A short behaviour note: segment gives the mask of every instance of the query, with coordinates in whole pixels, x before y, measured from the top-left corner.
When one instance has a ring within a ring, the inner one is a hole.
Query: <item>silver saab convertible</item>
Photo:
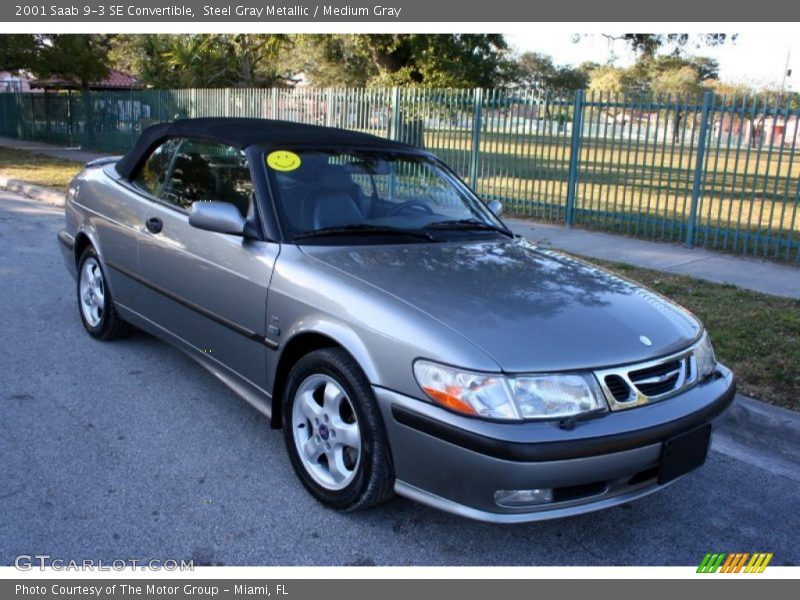
[[[656,491],[704,463],[713,419],[730,404],[735,392],[733,373],[717,362],[707,332],[694,316],[661,296],[585,263],[537,247],[511,233],[499,218],[500,203],[485,204],[445,165],[429,152],[362,133],[275,121],[196,118],[147,128],[128,156],[91,162],[68,187],[65,227],[58,235],[67,267],[75,275],[79,313],[88,334],[103,341],[117,338],[134,326],[162,338],[189,354],[283,429],[287,451],[299,479],[316,499],[339,510],[370,507],[398,494],[453,513],[493,522],[523,522],[576,514],[620,504]]]

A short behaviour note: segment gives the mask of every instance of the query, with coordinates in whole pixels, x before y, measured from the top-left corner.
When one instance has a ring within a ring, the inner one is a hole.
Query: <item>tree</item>
[[[629,70],[609,65],[604,65],[593,70],[590,77],[589,90],[596,93],[605,93],[613,95],[619,95],[629,93],[632,89],[632,83]]]
[[[481,34],[334,34],[330,35],[300,35],[293,38],[293,50],[287,61],[298,72],[302,72],[311,85],[328,87],[353,86],[370,86],[381,87],[398,86],[463,88],[476,87],[491,87],[508,83],[512,79],[513,63],[509,58],[507,45],[502,35]]]
[[[507,47],[502,35],[464,34],[389,34],[379,35],[355,34],[311,35],[197,34],[193,35],[120,35],[115,37],[111,54],[113,64],[138,76],[147,83],[157,87],[207,87],[288,85],[295,83],[300,72],[311,85],[329,87],[411,85],[421,87],[492,87],[510,81],[512,63],[507,56]]]
[[[41,45],[38,58],[33,69],[42,77],[57,76],[67,80],[73,80],[79,84],[82,89],[88,89],[90,83],[104,79],[109,73],[108,56],[111,36],[98,34],[55,34],[46,36]]]
[[[718,79],[719,71],[719,64],[717,60],[709,57],[697,56],[682,56],[666,55],[654,57],[641,57],[634,66],[636,71],[644,80],[651,81],[667,72],[688,68],[694,71],[699,82]]]
[[[114,68],[133,75],[146,84],[155,88],[161,88],[182,87],[178,83],[178,77],[169,63],[167,55],[174,36],[168,35],[138,35],[123,34],[114,36],[109,54],[109,59]]]
[[[641,57],[653,57],[659,52],[665,49],[672,55],[680,55],[689,45],[697,48],[718,46],[730,42],[735,43],[738,34],[712,33],[694,35],[686,33],[669,33],[665,34],[641,33],[629,33],[620,35],[602,34],[610,40],[622,40],[632,50]],[[576,36],[578,42],[581,36]]]
[[[358,48],[352,35],[307,34],[293,36],[291,46],[281,55],[281,60],[287,64],[295,76],[301,76],[310,85],[317,87],[365,87],[371,79],[378,75],[378,70],[369,56]]]
[[[358,52],[369,59],[377,73],[368,80],[369,85],[380,86],[407,85],[432,88],[455,88],[492,87],[505,84],[510,80],[513,70],[513,64],[507,56],[508,47],[502,35],[496,34],[350,34]]]
[[[703,83],[705,88],[717,95],[731,98],[735,96],[739,98],[747,96],[753,96],[757,86],[740,83],[730,83],[717,80],[712,80]]]
[[[86,89],[90,83],[105,78],[108,73],[108,57],[111,36],[96,34],[14,34],[0,36],[0,68],[12,71],[28,70],[40,77],[57,76],[76,83],[82,88]]]
[[[12,72],[17,72],[23,70],[31,70],[37,66],[39,59],[39,55],[43,41],[43,36],[31,34],[11,34],[0,36],[0,69]]]
[[[634,95],[659,94],[683,96],[694,96],[703,91],[703,85],[716,80],[718,73],[718,63],[714,59],[703,57],[659,56],[655,57],[642,57],[633,66],[626,68],[619,68],[608,65],[592,70],[589,89],[616,94],[624,93]]]
[[[703,82],[713,80],[717,80],[719,77],[719,62],[715,59],[709,57],[699,56],[691,56],[686,59],[691,67],[693,67],[697,73],[699,81]]]
[[[559,90],[575,90],[584,88],[588,85],[590,71],[597,66],[590,63],[575,68],[568,66],[556,66],[549,55],[533,52],[525,52],[517,59],[515,81],[521,85],[532,87],[542,86]]]
[[[195,34],[191,35],[149,35],[117,36],[111,55],[114,65],[137,76],[146,83],[158,88],[219,87],[244,87],[285,85],[291,78],[287,69],[280,67],[279,55],[290,42],[287,35],[227,34]]]
[[[581,71],[587,75],[587,77],[591,77],[592,72],[601,66],[601,64],[593,61],[584,61],[578,65],[577,70]]]
[[[517,80],[519,84],[530,87],[546,85],[556,73],[556,68],[551,57],[542,53],[534,52],[525,52],[517,58]]]
[[[685,98],[695,96],[701,93],[702,90],[696,69],[689,66],[685,66],[675,69],[665,70],[653,78],[650,82],[650,89],[654,94],[675,95]]]

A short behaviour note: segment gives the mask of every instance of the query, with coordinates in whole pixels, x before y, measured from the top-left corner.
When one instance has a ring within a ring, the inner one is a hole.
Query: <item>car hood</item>
[[[303,251],[329,266],[397,298],[458,332],[489,355],[507,372],[555,371],[609,366],[650,359],[683,349],[699,337],[702,329],[700,323],[688,312],[657,294],[588,264],[536,246],[518,238],[506,241],[334,247],[328,246],[303,246]],[[394,329],[403,324],[384,324]]]

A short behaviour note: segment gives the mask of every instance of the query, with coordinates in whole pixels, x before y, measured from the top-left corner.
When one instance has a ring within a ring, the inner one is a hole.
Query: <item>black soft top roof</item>
[[[273,147],[307,145],[335,148],[340,146],[380,148],[402,150],[414,150],[412,146],[363,133],[341,129],[274,120],[243,118],[197,118],[158,124],[145,129],[130,152],[117,162],[115,168],[122,177],[130,178],[155,148],[169,138],[184,137],[215,141],[242,149],[255,145],[268,145]]]

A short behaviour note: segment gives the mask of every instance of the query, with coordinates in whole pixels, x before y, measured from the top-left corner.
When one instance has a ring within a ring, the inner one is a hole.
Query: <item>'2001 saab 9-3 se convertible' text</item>
[[[147,128],[129,155],[90,162],[68,187],[65,228],[58,233],[67,266],[76,277],[79,312],[87,333],[101,340],[114,339],[133,326],[156,335],[188,353],[283,429],[287,451],[299,479],[319,501],[341,510],[376,506],[395,493],[459,515],[495,522],[523,522],[582,513],[623,503],[660,489],[705,462],[713,419],[732,402],[735,387],[733,374],[716,360],[708,333],[692,314],[654,293],[583,262],[535,246],[511,233],[499,218],[500,203],[484,204],[447,166],[427,151],[362,133],[276,121],[245,119],[188,119]]]

